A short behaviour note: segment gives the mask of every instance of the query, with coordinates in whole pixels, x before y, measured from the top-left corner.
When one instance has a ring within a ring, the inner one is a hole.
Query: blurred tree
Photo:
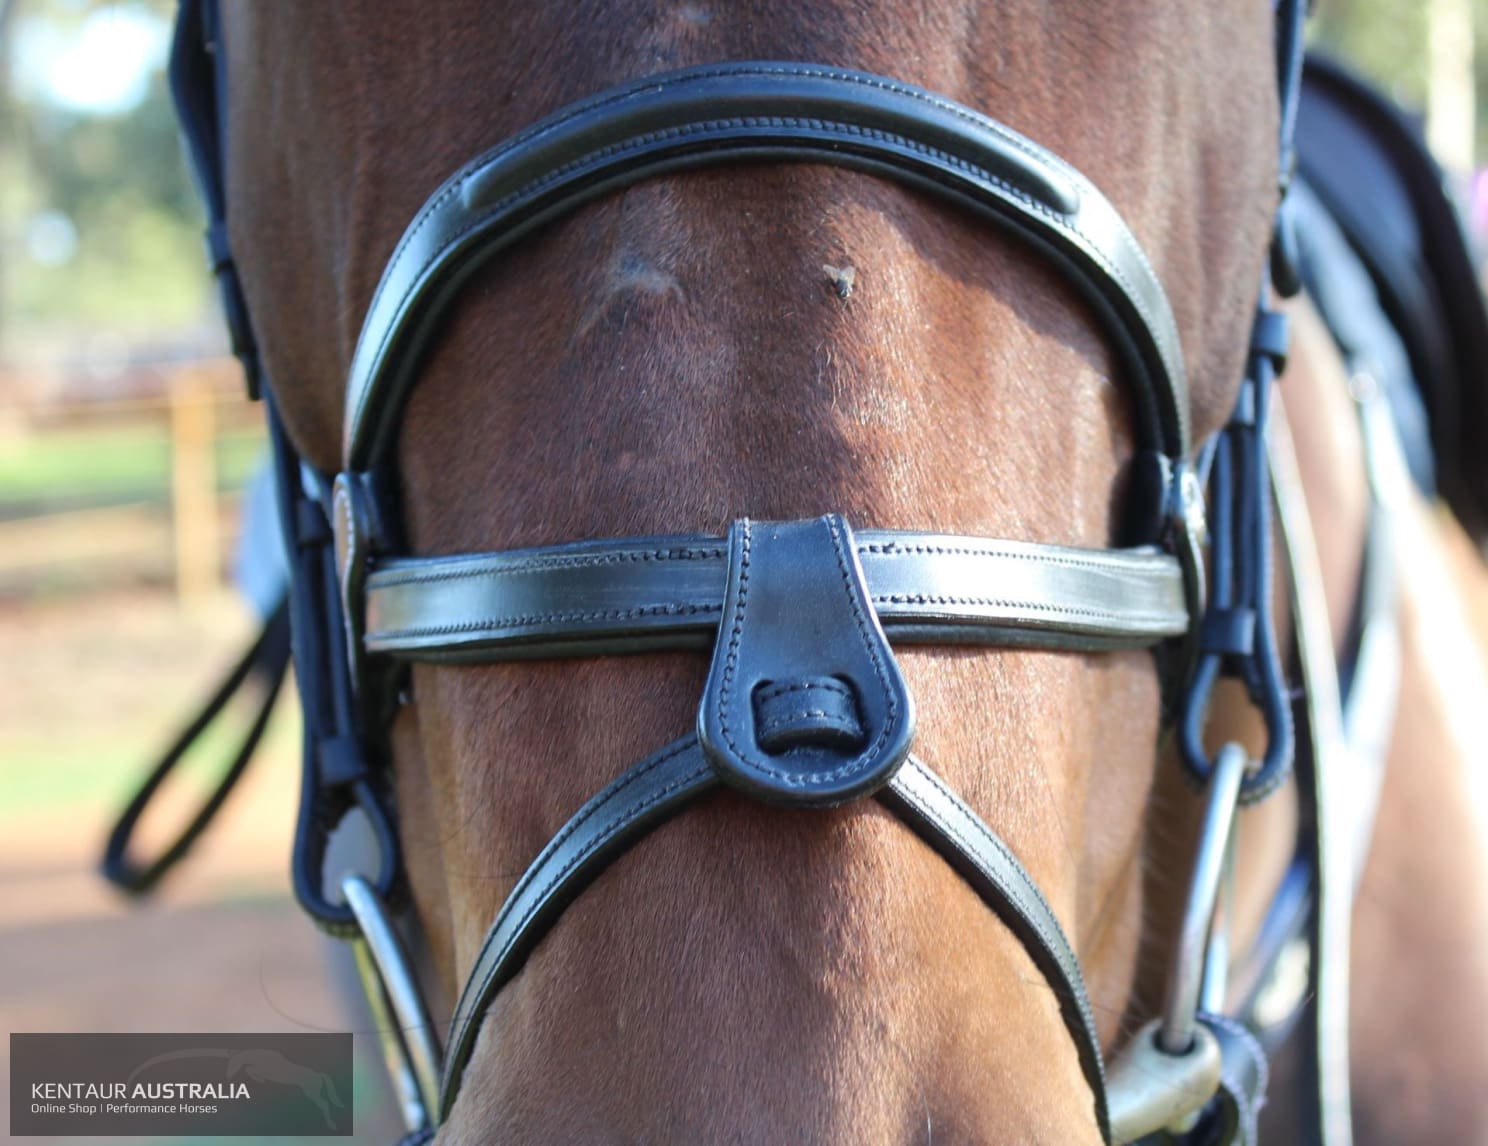
[[[1312,43],[1353,64],[1384,87],[1398,102],[1418,111],[1426,106],[1430,82],[1430,21],[1433,5],[1426,0],[1316,0],[1309,30]],[[1475,155],[1488,156],[1488,0],[1469,0],[1476,60],[1474,101],[1478,110]]]
[[[164,0],[9,0],[9,25],[0,40],[0,256],[6,271],[0,286],[0,310],[5,316],[0,354],[13,353],[19,345],[76,348],[79,334],[102,335],[112,340],[164,339],[184,327],[198,327],[211,310],[200,245],[198,211],[181,157],[163,69],[172,4]]]
[[[16,112],[8,96],[11,88],[9,61],[15,10],[15,0],[0,0],[0,349],[4,346],[5,325],[7,310],[5,305],[7,274],[9,255],[13,247],[6,225],[11,217],[7,209],[7,187],[6,172],[15,172],[17,165],[14,141],[17,134]]]
[[[1313,17],[1308,31],[1313,43],[1349,61],[1383,85],[1398,100],[1418,108],[1424,105],[1427,89],[1428,4],[1422,0],[1315,0]],[[1482,0],[1474,0],[1475,7],[1483,7]]]
[[[163,74],[165,40],[174,5],[170,0],[0,0],[0,359],[27,343],[74,349],[81,333],[112,335],[113,341],[167,338],[184,327],[198,330],[214,322],[212,297],[200,252],[199,214],[176,143],[176,132]],[[1316,0],[1312,40],[1359,65],[1402,101],[1420,108],[1428,93],[1428,3],[1423,0]],[[1488,60],[1488,0],[1471,0],[1479,60]],[[1476,104],[1488,104],[1488,75],[1479,67]],[[1479,154],[1488,154],[1488,116],[1479,115]]]

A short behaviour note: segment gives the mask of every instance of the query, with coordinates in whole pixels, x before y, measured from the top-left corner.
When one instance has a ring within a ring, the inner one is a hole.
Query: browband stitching
[[[467,621],[421,627],[387,628],[366,634],[364,641],[390,641],[421,637],[453,636],[462,633],[478,633],[578,621],[637,621],[648,616],[688,616],[722,612],[722,607],[711,604],[695,606],[653,606],[602,613],[555,613],[514,618],[494,618],[489,621]],[[928,597],[872,597],[873,604],[958,604],[992,609],[1023,610],[1091,622],[1124,622],[1146,629],[1176,623],[1182,619],[1178,613],[1113,613],[1108,610],[1046,604],[1035,601],[1010,601],[976,597]],[[996,624],[1017,628],[1019,616],[1000,616]],[[1148,633],[1136,633],[1131,636],[1153,636]],[[581,641],[586,634],[572,634]],[[937,623],[946,618],[928,618]]]
[[[395,568],[369,574],[369,589],[382,589],[411,584],[487,578],[543,571],[555,568],[584,568],[627,563],[721,561],[726,557],[726,550],[699,546],[665,550],[634,551],[619,549],[597,554],[567,554],[555,552],[517,559],[508,564],[504,553],[450,555],[445,557],[399,558],[395,560],[420,562],[419,568]],[[1014,548],[1000,548],[994,540],[983,546],[970,545],[944,546],[891,542],[857,543],[858,554],[888,557],[926,555],[982,557],[1049,564],[1119,575],[1161,570],[1175,560],[1171,555],[1147,546],[1106,552],[1086,550],[1077,555],[1050,551],[1032,552]],[[1032,542],[1009,542],[1009,545],[1038,545]]]
[[[482,619],[438,625],[381,629],[365,634],[364,640],[368,642],[529,627],[546,624],[606,620],[620,621],[660,616],[684,616],[722,612],[722,604],[705,603],[647,606],[633,609],[587,612],[568,612]],[[1179,613],[1163,611],[1131,611],[1120,613],[1094,608],[1009,599],[902,594],[871,596],[873,605],[890,604],[960,605],[1038,612],[1051,616],[1077,618],[1093,621],[1124,622],[1153,627],[1183,620]],[[1017,617],[998,618],[998,624],[1016,625]]]
[[[615,621],[634,620],[651,617],[675,616],[684,617],[698,614],[721,613],[722,604],[703,603],[699,604],[667,604],[612,610],[559,612],[484,619],[433,626],[415,626],[385,629],[366,634],[366,641],[472,632],[488,629],[522,628],[546,624],[611,620]]]
[[[613,551],[601,554],[582,554],[568,555],[558,552],[517,560],[507,565],[504,554],[468,554],[429,558],[400,558],[422,562],[422,567],[404,570],[394,569],[375,574],[377,587],[392,587],[413,584],[516,575],[565,568],[591,568],[609,565],[721,560],[726,554],[723,549],[697,549],[689,551]],[[436,562],[447,562],[450,567],[428,568]]]

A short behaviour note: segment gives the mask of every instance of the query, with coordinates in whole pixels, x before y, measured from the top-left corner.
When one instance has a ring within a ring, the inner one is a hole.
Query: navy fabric
[[[1435,464],[1426,409],[1403,342],[1387,316],[1369,272],[1323,204],[1299,176],[1292,190],[1297,226],[1300,271],[1307,292],[1327,324],[1352,373],[1367,373],[1377,381],[1389,404],[1412,478],[1428,496],[1436,492]]]

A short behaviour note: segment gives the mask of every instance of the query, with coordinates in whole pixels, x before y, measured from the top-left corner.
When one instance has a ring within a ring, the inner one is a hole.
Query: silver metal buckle
[[[382,548],[383,540],[374,497],[366,475],[347,472],[337,475],[332,487],[330,511],[336,568],[343,618],[347,660],[354,691],[363,696],[366,659],[363,644],[366,577],[372,556]]]

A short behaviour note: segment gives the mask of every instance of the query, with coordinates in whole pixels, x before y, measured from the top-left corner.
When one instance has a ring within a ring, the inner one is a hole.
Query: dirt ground
[[[94,873],[109,820],[148,761],[235,653],[252,624],[234,598],[225,596],[184,611],[167,595],[133,592],[0,604],[0,1024],[6,1032],[203,1032],[352,1031],[358,1056],[354,1100],[357,1142],[387,1143],[398,1135],[374,1038],[357,1010],[345,951],[318,934],[289,898],[287,870],[296,781],[294,705],[283,699],[267,747],[214,826],[174,876],[147,902],[128,903]],[[2,1069],[0,1087],[8,1103],[9,1069]],[[166,825],[149,823],[158,838]]]

